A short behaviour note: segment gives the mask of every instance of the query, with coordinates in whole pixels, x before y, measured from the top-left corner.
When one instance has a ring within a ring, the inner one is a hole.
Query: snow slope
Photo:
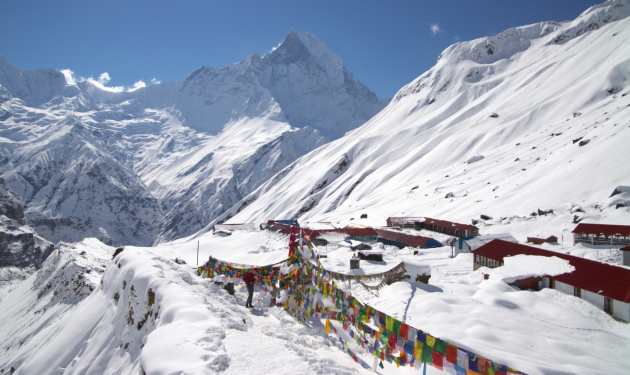
[[[4,350],[0,351],[0,369],[7,373],[11,367],[19,374],[53,373],[58,374],[137,374],[141,370],[148,374],[188,373],[193,374],[235,374],[269,372],[305,374],[316,373],[357,374],[353,360],[334,346],[335,339],[325,337],[320,322],[315,328],[299,324],[280,308],[265,308],[262,300],[256,300],[257,310],[244,309],[244,286],[239,286],[236,296],[231,296],[210,279],[201,279],[190,266],[174,263],[176,255],[194,264],[196,249],[196,240],[155,248],[127,248],[112,261],[113,249],[94,239],[87,239],[80,243],[63,244],[48,259],[40,270],[0,300],[0,338]],[[267,232],[252,232],[223,237],[208,235],[202,238],[202,255],[205,260],[209,253],[219,257],[212,245],[237,254],[254,264],[262,265],[281,254],[286,255],[286,239]]]
[[[141,370],[147,374],[189,373],[194,374],[254,374],[271,372],[281,374],[345,374],[368,373],[342,351],[337,336],[324,334],[323,320],[314,318],[299,324],[281,308],[268,306],[270,297],[255,292],[254,309],[245,309],[246,288],[236,280],[236,293],[232,297],[211,279],[201,279],[195,272],[198,242],[200,263],[210,256],[232,262],[265,265],[284,259],[287,254],[288,236],[257,230],[237,230],[227,237],[207,233],[150,248],[128,247],[112,260],[114,249],[92,238],[75,244],[61,244],[36,273],[0,299],[0,338],[4,350],[0,351],[0,371],[14,369],[16,374],[137,374]],[[630,329],[583,300],[551,290],[537,292],[517,290],[500,281],[484,280],[481,271],[472,272],[472,254],[463,254],[450,259],[450,248],[425,249],[413,256],[413,250],[384,246],[383,251],[388,264],[380,264],[381,270],[402,261],[420,262],[431,267],[432,276],[430,285],[404,280],[388,286],[375,293],[354,282],[351,287],[353,296],[385,313],[455,344],[530,374],[622,374],[629,368]],[[338,323],[334,323],[352,351],[369,364],[373,363],[370,354],[351,340]],[[352,256],[352,251],[332,251],[331,266],[338,268]],[[386,363],[379,374],[408,374],[415,370]],[[429,366],[428,374],[444,374]],[[348,284],[340,282],[339,287],[347,291]],[[188,263],[176,264],[175,257]]]
[[[592,7],[570,23],[547,22],[509,29],[495,36],[453,44],[442,53],[434,67],[400,90],[386,108],[361,127],[297,160],[280,174],[263,185],[219,219],[230,218],[230,222],[257,222],[277,218],[299,218],[304,221],[330,221],[343,225],[365,213],[369,215],[359,223],[380,226],[388,216],[426,216],[466,223],[477,220],[483,234],[511,232],[521,242],[531,232],[547,232],[561,238],[563,230],[571,230],[577,221],[630,224],[628,193],[611,196],[616,186],[630,186],[630,149],[626,146],[630,140],[630,59],[630,1],[615,0]],[[490,215],[494,220],[479,220],[481,214]]]
[[[360,125],[384,107],[385,103],[347,71],[342,60],[312,34],[300,34],[293,30],[279,46],[261,57],[255,52],[240,62],[220,69],[201,67],[180,81],[161,83],[127,92],[109,88],[92,79],[77,81],[71,72],[48,69],[24,71],[0,58],[0,174],[23,202],[26,217],[34,228],[51,241],[78,241],[86,237],[96,237],[110,244],[146,245],[195,233],[300,156]]]

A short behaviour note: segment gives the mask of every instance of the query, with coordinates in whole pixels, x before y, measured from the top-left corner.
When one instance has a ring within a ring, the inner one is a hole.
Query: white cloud
[[[148,86],[143,80],[136,81],[133,85],[128,87],[122,86],[105,86],[111,81],[111,77],[108,72],[101,73],[97,79],[91,77],[87,78],[79,77],[77,78],[74,72],[69,69],[63,69],[59,71],[63,74],[68,85],[75,85],[79,82],[87,82],[105,91],[116,92],[130,92]],[[150,82],[153,84],[158,84],[162,82],[154,78]]]
[[[430,29],[433,35],[435,35],[444,31],[439,27],[439,23],[433,23],[435,24],[430,24]]]
[[[76,85],[77,80],[76,79],[74,73],[74,72],[69,69],[63,69],[59,71],[65,76],[65,79],[68,85]]]
[[[96,80],[91,77],[87,78],[87,82],[105,91],[116,92],[122,92],[126,91],[124,86],[114,86],[112,87],[104,86],[112,79],[106,71],[99,76],[97,80]]]
[[[453,36],[453,40],[456,42],[457,42],[461,39],[457,36]]]
[[[154,78],[150,80],[151,84],[160,84],[161,82],[161,81],[155,78]]]
[[[133,86],[132,87],[127,89],[126,91],[134,91],[140,88],[142,88],[146,87],[146,83],[141,80],[135,82]]]
[[[107,72],[103,72],[99,77],[97,81],[102,85],[106,85],[111,79],[108,73]]]

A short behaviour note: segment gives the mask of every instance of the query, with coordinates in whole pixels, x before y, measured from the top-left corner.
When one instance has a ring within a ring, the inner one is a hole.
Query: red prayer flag
[[[396,346],[397,339],[397,335],[396,334],[392,332],[390,335],[390,336],[387,343],[390,348],[395,348]]]
[[[486,358],[479,356],[478,357],[478,373],[481,375],[488,375],[488,361]]]
[[[457,362],[457,349],[456,347],[449,344],[447,344],[446,353],[446,359],[449,363],[456,364]]]
[[[400,334],[400,336],[405,337],[403,338],[407,339],[408,335],[409,326],[403,323],[401,323]]]
[[[432,362],[431,364],[438,369],[442,371],[443,371],[443,354],[435,350],[433,350],[432,353]]]

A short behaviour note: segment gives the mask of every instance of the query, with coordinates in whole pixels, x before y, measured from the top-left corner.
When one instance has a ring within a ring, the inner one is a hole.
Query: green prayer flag
[[[401,322],[395,319],[393,319],[393,330],[392,330],[397,336],[400,335]]]
[[[434,346],[434,350],[435,350],[445,355],[446,355],[446,342],[443,341],[438,339],[438,341],[437,339]]]
[[[421,361],[426,363],[431,364],[432,362],[432,355],[433,349],[428,345],[424,345],[422,351],[421,357]]]
[[[379,361],[379,365],[381,369],[384,369],[384,365],[383,365],[382,361]]]

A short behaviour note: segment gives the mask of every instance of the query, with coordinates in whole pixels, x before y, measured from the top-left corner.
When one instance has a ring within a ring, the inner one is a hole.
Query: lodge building
[[[438,241],[428,237],[411,235],[402,232],[380,229],[376,229],[378,236],[378,241],[386,245],[392,245],[401,248],[407,247],[428,248],[439,247],[444,246]]]
[[[424,217],[389,217],[387,220],[387,226],[392,227],[397,226],[401,228],[409,228],[417,230],[421,230],[424,229],[458,237],[474,237],[479,235],[479,231],[478,228],[472,225],[456,223],[448,221],[435,219]]]
[[[472,251],[474,255],[473,270],[483,267],[495,268],[504,265],[504,258],[520,254],[550,257],[554,256],[568,261],[576,269],[572,272],[554,276],[532,277],[521,280],[517,280],[514,284],[522,289],[539,290],[543,288],[555,289],[563,293],[576,296],[594,305],[617,319],[630,322],[630,268],[600,262],[557,252],[500,240],[497,239]],[[623,251],[630,253],[630,246],[627,251]]]
[[[572,232],[574,235],[574,243],[589,243],[593,245],[620,245],[625,246],[630,245],[630,226],[624,225],[592,224],[584,223],[579,223]]]

